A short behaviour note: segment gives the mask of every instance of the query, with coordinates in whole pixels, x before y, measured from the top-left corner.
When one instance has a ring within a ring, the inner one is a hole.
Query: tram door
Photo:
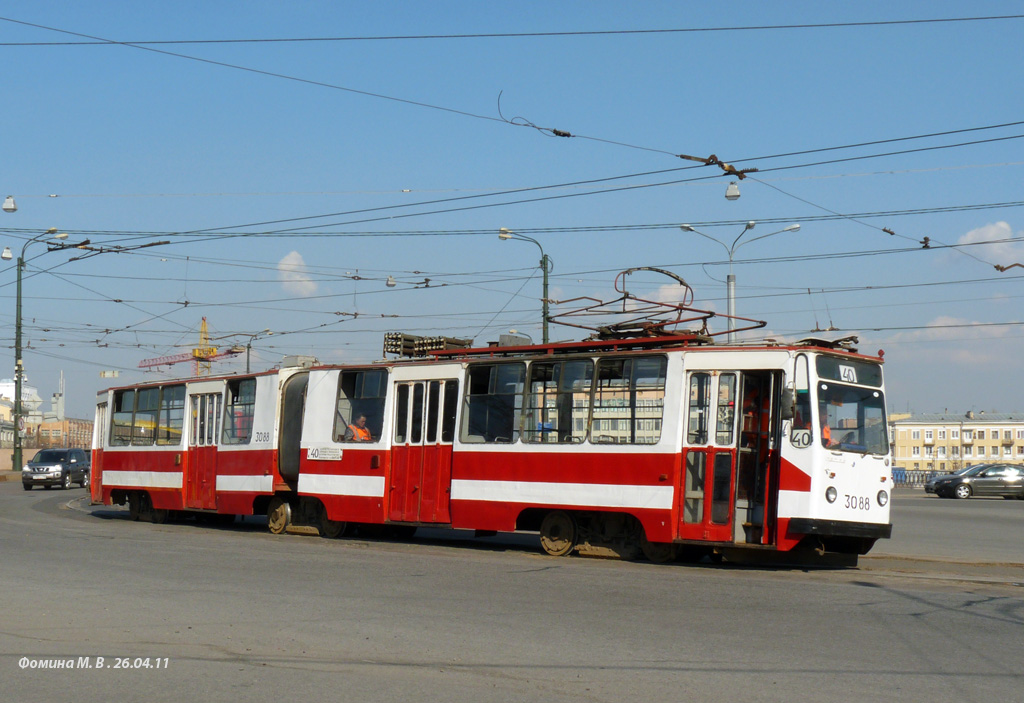
[[[739,374],[707,371],[696,371],[688,374],[687,413],[682,479],[679,533],[681,538],[720,542],[732,541],[732,526],[734,515],[732,496],[735,482],[736,431],[736,403],[738,391]]]
[[[775,458],[772,428],[778,424],[775,395],[778,391],[778,379],[770,372],[731,372],[695,371],[688,375],[687,425],[684,449],[679,531],[681,539],[695,539],[717,542],[767,544],[774,521],[774,507],[768,499]]]
[[[190,423],[184,503],[186,508],[197,509],[216,509],[216,478],[217,446],[221,417],[222,390],[210,393],[193,393],[190,397],[189,415]]]
[[[777,494],[779,418],[781,376],[777,372],[743,372],[737,452],[737,472],[735,492],[736,519],[734,526],[734,542],[767,545],[774,536],[776,504],[770,497],[773,491]]]
[[[391,452],[391,472],[389,482],[389,503],[388,516],[391,521],[428,523],[450,523],[450,499],[452,454],[458,398],[458,380],[434,379],[395,383],[395,403],[394,434]]]
[[[278,459],[278,469],[281,476],[286,482],[298,481],[300,456],[300,444],[306,392],[308,381],[308,372],[294,374],[285,382],[282,394],[280,436]]]

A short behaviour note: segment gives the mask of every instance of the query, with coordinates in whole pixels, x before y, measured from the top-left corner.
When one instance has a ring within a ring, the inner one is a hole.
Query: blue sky
[[[50,227],[108,248],[169,240],[168,245],[81,260],[31,244],[23,286],[27,377],[46,399],[64,370],[70,414],[89,417],[102,370],[119,370],[119,383],[192,373],[188,364],[143,372],[140,360],[189,351],[204,315],[220,347],[272,330],[253,342],[253,367],[268,368],[286,354],[312,353],[326,363],[380,358],[383,332],[396,330],[490,340],[512,328],[540,337],[541,282],[535,245],[497,239],[500,226],[537,238],[554,263],[550,298],[613,297],[616,272],[634,266],[664,267],[689,281],[698,307],[725,311],[726,248],[677,226],[685,223],[730,244],[748,221],[759,222],[735,251],[739,314],[765,320],[769,336],[794,340],[832,325],[834,336],[857,334],[865,351],[885,350],[890,407],[903,411],[1020,410],[1022,268],[999,273],[993,265],[1023,261],[1024,124],[982,129],[1024,121],[1019,39],[1024,19],[774,29],[769,27],[1024,15],[1011,2],[860,3],[409,3],[273,2],[219,3],[39,2],[6,7],[0,26],[0,56],[5,66],[0,190],[17,198],[17,213],[0,213],[0,244],[15,250]],[[13,370],[14,265],[0,266],[0,349]],[[711,155],[759,172],[741,182],[741,199],[727,202],[722,170],[681,160],[674,154]],[[87,40],[67,32],[118,42],[350,38],[362,40],[152,44],[26,45]],[[663,276],[632,275],[630,292],[670,299],[678,293]],[[720,30],[556,36],[372,39],[432,35]],[[215,363],[215,372],[244,370],[240,357]],[[552,339],[578,339],[578,330],[554,326]],[[951,134],[850,148],[839,147],[947,132]],[[802,229],[753,241],[795,222]]]

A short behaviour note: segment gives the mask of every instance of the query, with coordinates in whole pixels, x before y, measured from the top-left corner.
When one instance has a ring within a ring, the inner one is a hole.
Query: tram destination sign
[[[882,387],[882,373],[880,364],[865,361],[839,358],[823,355],[817,358],[816,364],[818,375],[822,380],[830,380],[845,383],[875,387]]]

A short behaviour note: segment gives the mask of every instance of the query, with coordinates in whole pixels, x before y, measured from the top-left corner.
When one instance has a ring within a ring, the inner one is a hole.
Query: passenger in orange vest
[[[366,415],[359,415],[353,424],[348,425],[345,441],[366,442],[372,441],[372,437],[370,431],[366,427]]]

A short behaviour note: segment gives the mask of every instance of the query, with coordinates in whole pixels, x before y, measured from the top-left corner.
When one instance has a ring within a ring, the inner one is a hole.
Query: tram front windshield
[[[889,451],[884,409],[884,400],[882,391],[831,382],[821,382],[818,388],[819,415],[822,435],[822,444],[832,450],[865,454],[886,455]]]

